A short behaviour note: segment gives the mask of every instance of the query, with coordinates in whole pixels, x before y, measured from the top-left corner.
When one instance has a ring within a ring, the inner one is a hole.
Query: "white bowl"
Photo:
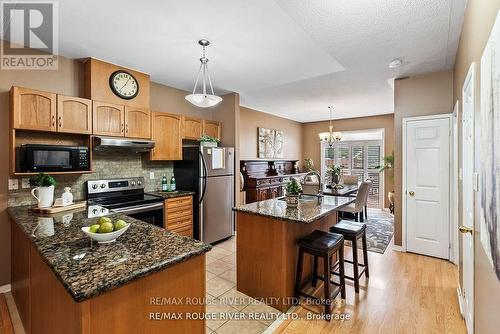
[[[127,223],[127,225],[123,228],[117,231],[112,232],[108,233],[95,233],[89,232],[90,227],[83,227],[81,228],[84,233],[92,239],[98,242],[99,243],[108,243],[115,242],[117,238],[123,234],[129,227],[131,223]]]

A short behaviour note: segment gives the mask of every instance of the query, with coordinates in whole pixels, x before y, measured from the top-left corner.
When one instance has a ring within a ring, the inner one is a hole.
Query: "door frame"
[[[453,198],[452,191],[455,180],[453,180],[453,161],[455,158],[453,150],[453,123],[452,125],[453,117],[453,113],[446,113],[442,114],[431,115],[402,118],[403,125],[402,138],[403,142],[402,153],[402,251],[407,252],[407,213],[406,196],[407,188],[406,190],[407,176],[406,168],[407,150],[407,126],[409,122],[416,121],[442,119],[447,119],[449,123],[450,134],[449,147],[450,156],[449,173],[449,213],[448,232],[449,234],[452,227],[452,222]],[[451,261],[451,257],[454,252],[451,247],[457,247],[450,239],[449,241],[448,260]]]

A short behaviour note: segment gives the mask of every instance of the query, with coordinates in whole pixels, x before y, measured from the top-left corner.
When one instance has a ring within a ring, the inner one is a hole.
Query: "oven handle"
[[[121,208],[113,209],[112,211],[117,213],[130,214],[140,213],[145,212],[152,211],[155,209],[163,209],[163,203],[158,203],[154,204],[145,206],[138,206]]]

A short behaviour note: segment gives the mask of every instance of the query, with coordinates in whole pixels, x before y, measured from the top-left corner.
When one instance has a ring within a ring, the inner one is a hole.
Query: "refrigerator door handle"
[[[206,180],[208,172],[207,169],[203,154],[202,154],[201,150],[199,153],[201,162],[202,162],[203,170],[204,175],[202,177],[203,181],[202,186],[201,196],[199,200],[199,203],[202,203],[203,199],[205,195],[206,189],[207,180]]]

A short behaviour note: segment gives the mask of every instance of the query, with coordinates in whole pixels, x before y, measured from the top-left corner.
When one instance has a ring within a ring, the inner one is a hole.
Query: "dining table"
[[[324,184],[323,189],[322,193],[325,195],[336,196],[342,196],[349,197],[351,196],[358,191],[359,187],[359,184],[343,184],[341,188],[330,188],[325,185]]]

